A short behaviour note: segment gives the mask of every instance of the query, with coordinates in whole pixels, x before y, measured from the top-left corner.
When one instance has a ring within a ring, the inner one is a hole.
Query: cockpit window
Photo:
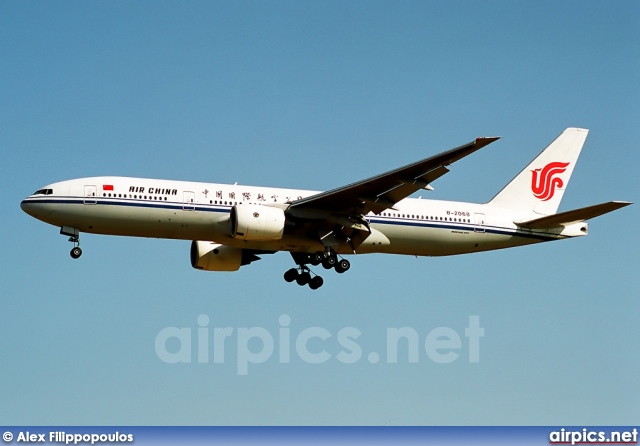
[[[33,195],[50,195],[53,193],[52,189],[39,189],[41,190],[37,190]]]

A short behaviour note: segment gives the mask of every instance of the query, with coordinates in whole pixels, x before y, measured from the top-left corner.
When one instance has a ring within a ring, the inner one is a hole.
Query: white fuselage
[[[263,187],[121,177],[91,177],[60,182],[46,186],[47,193],[34,194],[25,199],[21,206],[29,214],[54,226],[75,228],[82,232],[112,235],[210,241],[233,247],[270,251],[316,252],[324,248],[316,236],[310,237],[295,231],[286,231],[281,239],[266,241],[245,241],[231,237],[229,217],[231,206],[249,204],[286,208],[288,202],[316,194],[316,191],[284,189]],[[427,256],[442,256],[498,249],[572,237],[586,234],[586,223],[553,229],[533,230],[518,227],[513,221],[522,221],[541,216],[531,212],[514,214],[514,210],[481,204],[407,198],[378,215],[368,214],[366,218],[374,232],[357,248],[356,253],[385,253]],[[340,254],[353,254],[353,249],[346,245],[335,250]]]

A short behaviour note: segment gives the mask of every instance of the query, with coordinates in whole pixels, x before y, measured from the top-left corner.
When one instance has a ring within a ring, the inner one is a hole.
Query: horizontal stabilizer
[[[543,217],[523,222],[514,222],[517,226],[530,229],[544,229],[565,226],[587,220],[613,211],[631,204],[631,202],[613,201],[605,203],[590,206]]]

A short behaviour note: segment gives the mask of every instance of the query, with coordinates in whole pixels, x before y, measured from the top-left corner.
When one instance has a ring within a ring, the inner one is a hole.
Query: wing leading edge
[[[429,184],[448,172],[447,166],[461,159],[499,139],[499,137],[482,137],[462,146],[393,170],[341,187],[292,202],[288,211],[293,214],[302,214],[307,210],[322,211],[349,216],[366,214],[370,212],[377,214],[389,208],[393,208],[395,204],[418,190],[426,188]]]

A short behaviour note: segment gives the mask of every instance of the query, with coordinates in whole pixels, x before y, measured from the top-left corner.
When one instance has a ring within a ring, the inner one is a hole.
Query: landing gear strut
[[[328,269],[334,268],[339,273],[345,273],[350,267],[350,262],[345,259],[339,259],[336,253],[332,251],[324,252],[320,251],[312,254],[291,252],[291,254],[298,267],[289,269],[284,275],[285,281],[290,282],[296,281],[297,284],[301,286],[307,285],[314,290],[322,286],[324,282],[321,276],[317,275],[311,271],[307,264],[315,266],[322,264],[323,268]]]
[[[80,245],[79,236],[79,230],[74,228],[63,226],[60,231],[60,234],[65,235],[70,237],[69,241],[73,243],[74,245],[70,252],[70,256],[74,259],[78,259],[82,254],[82,249],[78,246]]]

